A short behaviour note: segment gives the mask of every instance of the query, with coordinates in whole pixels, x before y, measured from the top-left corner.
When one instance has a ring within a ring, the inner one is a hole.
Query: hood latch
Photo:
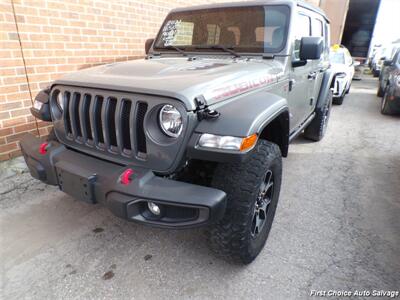
[[[205,119],[215,119],[219,117],[220,115],[220,113],[218,111],[209,109],[208,106],[207,102],[203,95],[201,95],[195,98],[196,105],[196,109],[198,120],[201,121]]]

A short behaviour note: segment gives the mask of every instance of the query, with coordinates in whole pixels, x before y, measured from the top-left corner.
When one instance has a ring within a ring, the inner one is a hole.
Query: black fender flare
[[[214,105],[209,108],[220,112],[220,116],[216,119],[205,119],[200,122],[195,129],[189,142],[187,150],[188,157],[192,158],[222,162],[242,161],[251,150],[244,152],[207,148],[201,148],[197,146],[201,134],[205,133],[224,136],[246,137],[256,133],[261,139],[265,128],[275,120],[281,117],[280,122],[288,123],[283,126],[285,132],[281,133],[281,145],[279,145],[283,156],[287,156],[287,150],[289,142],[289,116],[287,99],[281,96],[265,91],[259,92],[237,97]],[[287,117],[281,118],[283,115]]]
[[[322,109],[326,103],[327,98],[328,94],[332,87],[332,83],[336,74],[331,68],[328,68],[324,73],[323,79],[322,79],[320,91],[318,97],[315,110]]]

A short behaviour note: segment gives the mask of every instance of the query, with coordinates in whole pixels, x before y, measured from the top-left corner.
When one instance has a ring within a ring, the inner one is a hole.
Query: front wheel
[[[255,148],[244,163],[229,163],[219,164],[215,171],[212,186],[227,192],[227,206],[225,215],[219,222],[210,229],[210,243],[213,250],[221,256],[227,259],[246,264],[252,262],[263,249],[271,228],[279,197],[282,173],[282,162],[280,149],[277,145],[264,140],[259,140]]]

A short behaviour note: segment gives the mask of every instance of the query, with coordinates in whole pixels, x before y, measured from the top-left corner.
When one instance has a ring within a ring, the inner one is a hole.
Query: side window
[[[312,18],[311,29],[313,38],[314,37],[324,37],[324,27],[322,21],[318,19],[314,18]],[[324,39],[324,50],[327,46],[326,39]]]
[[[313,18],[312,21],[312,36],[317,37],[323,37],[323,24],[321,20]]]
[[[303,14],[298,14],[297,18],[296,27],[294,46],[294,58],[299,60],[299,56],[301,39],[303,37],[311,36],[311,31],[310,33],[311,25],[310,17],[309,17]]]
[[[330,47],[330,33],[328,24],[325,21],[325,27],[324,25],[325,30],[325,34],[324,38],[325,42],[325,52],[329,53]]]

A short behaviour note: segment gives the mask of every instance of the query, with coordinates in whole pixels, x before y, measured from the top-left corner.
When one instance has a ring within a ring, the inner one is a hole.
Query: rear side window
[[[302,37],[306,37],[311,36],[311,30],[310,32],[311,26],[311,22],[310,17],[307,16],[303,14],[298,14],[297,19],[296,26],[295,30],[296,30],[295,34],[294,55],[295,59],[299,59],[300,46],[301,40]]]
[[[312,36],[317,37],[323,37],[323,24],[321,20],[313,18],[312,21]]]

